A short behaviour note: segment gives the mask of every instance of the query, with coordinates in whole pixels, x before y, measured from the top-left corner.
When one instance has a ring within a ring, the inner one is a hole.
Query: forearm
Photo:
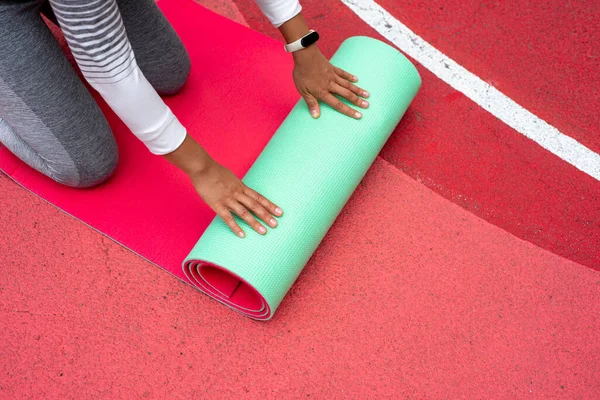
[[[215,162],[205,150],[189,135],[186,136],[182,144],[172,152],[164,155],[165,159],[180,169],[192,178],[200,175],[210,167]]]
[[[130,74],[116,83],[106,84],[95,82],[92,85],[101,95],[111,108],[127,126],[136,137],[141,140],[152,153],[158,155],[163,155],[170,152],[179,147],[186,135],[186,129],[160,97],[138,68],[136,67]]]
[[[147,80],[137,65],[134,53],[126,33],[116,0],[99,0],[91,2],[87,0],[49,0],[73,55],[85,78],[93,88],[97,90],[111,108],[140,140],[145,144],[152,153],[161,155],[172,151],[178,147],[184,139],[187,132]]]
[[[309,29],[307,24],[301,12],[278,27],[279,30],[282,35],[287,43],[290,43],[297,40],[308,33]]]

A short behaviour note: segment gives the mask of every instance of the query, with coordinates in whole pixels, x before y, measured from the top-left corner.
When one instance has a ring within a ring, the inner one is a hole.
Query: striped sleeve
[[[152,153],[160,155],[168,154],[178,148],[186,137],[186,130],[143,75],[136,62],[133,50],[127,36],[121,16],[115,0],[50,0],[51,5],[73,55],[86,80],[103,97],[106,102],[128,127],[148,148]]]

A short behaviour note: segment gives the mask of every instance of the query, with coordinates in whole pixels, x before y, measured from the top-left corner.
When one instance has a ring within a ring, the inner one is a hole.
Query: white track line
[[[563,134],[557,129],[524,108],[492,86],[470,72],[435,48],[395,18],[383,8],[372,0],[341,0],[364,21],[403,51],[455,89],[461,92],[496,117],[517,131],[540,145],[557,156],[600,181],[600,156],[574,139]]]

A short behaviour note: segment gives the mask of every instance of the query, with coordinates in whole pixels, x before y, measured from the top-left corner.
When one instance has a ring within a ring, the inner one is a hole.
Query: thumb
[[[320,115],[320,109],[319,104],[316,98],[310,94],[304,95],[304,99],[313,118],[318,118]]]

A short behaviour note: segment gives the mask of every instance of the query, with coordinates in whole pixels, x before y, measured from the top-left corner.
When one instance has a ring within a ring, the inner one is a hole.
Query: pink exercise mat
[[[166,102],[190,133],[216,160],[232,170],[240,178],[245,174],[299,98],[291,77],[293,62],[280,43],[212,12],[190,1],[163,1],[158,4],[182,39],[192,59],[192,71],[186,86],[179,94],[166,98]],[[96,96],[114,132],[120,150],[120,164],[114,176],[107,183],[92,189],[73,189],[59,185],[21,162],[4,147],[0,147],[0,168],[21,185],[186,282],[181,263],[214,217],[214,212],[204,204],[185,175],[161,157],[152,155],[100,99]]]

